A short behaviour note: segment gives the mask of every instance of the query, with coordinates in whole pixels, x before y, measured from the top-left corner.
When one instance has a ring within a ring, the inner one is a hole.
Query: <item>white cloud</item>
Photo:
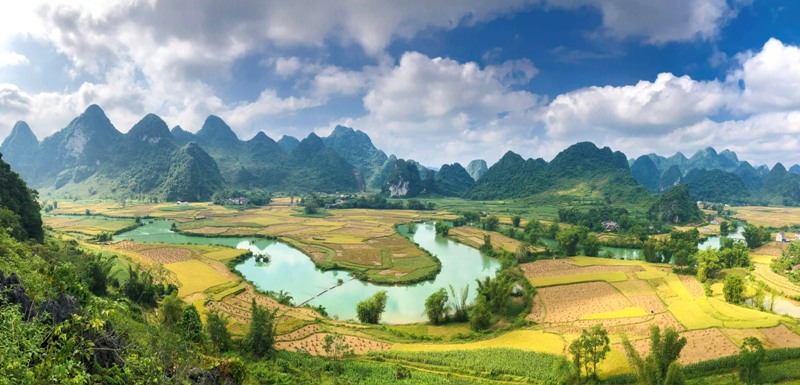
[[[534,138],[537,113],[542,103],[541,97],[525,91],[514,90],[513,86],[525,79],[529,80],[536,71],[529,61],[511,62],[484,68],[473,62],[463,63],[447,58],[431,58],[416,52],[405,53],[397,65],[375,77],[369,90],[364,97],[364,106],[368,112],[367,116],[343,122],[368,133],[379,147],[389,149],[401,157],[418,159],[437,166],[443,163],[457,161],[465,162],[478,155],[494,160],[511,147],[521,152],[527,138]]]
[[[687,76],[677,77],[669,73],[661,73],[654,82],[641,81],[635,85],[616,87],[609,86],[585,88],[559,95],[548,107],[544,117],[548,127],[548,133],[555,137],[574,135],[579,132],[594,131],[600,138],[602,134],[623,135],[638,135],[651,136],[660,135],[682,126],[693,124],[719,112],[725,106],[730,97],[724,84],[715,81],[705,82],[698,82]]]
[[[0,67],[9,66],[25,65],[29,64],[29,60],[26,56],[19,54],[15,52],[4,52],[0,51]]]
[[[742,66],[730,75],[728,81],[734,83],[742,81],[744,88],[741,99],[737,106],[740,110],[750,113],[764,111],[783,111],[800,109],[800,47],[785,44],[774,38],[766,42],[759,53],[747,52],[737,56]]]
[[[709,40],[718,37],[721,27],[737,14],[737,9],[731,6],[724,0],[618,0],[614,1],[598,0],[548,0],[547,4],[556,7],[576,8],[587,5],[598,8],[602,14],[603,33],[619,38],[638,37],[652,44],[662,44],[675,41],[686,41],[698,39]]]

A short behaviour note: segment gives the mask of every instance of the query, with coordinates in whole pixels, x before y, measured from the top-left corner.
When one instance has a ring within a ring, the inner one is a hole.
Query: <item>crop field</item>
[[[137,224],[131,219],[122,219],[88,216],[74,216],[66,217],[45,215],[42,218],[45,225],[49,226],[56,231],[70,233],[78,233],[91,236],[95,236],[102,232],[109,232],[114,233],[129,228],[133,227]]]
[[[454,238],[462,243],[475,248],[480,248],[484,243],[484,234],[490,234],[492,246],[497,250],[503,249],[510,252],[515,252],[522,243],[514,239],[496,232],[488,232],[472,226],[463,226],[459,227],[453,228],[449,231],[449,237]]]
[[[563,335],[567,343],[584,329],[599,323],[607,329],[615,345],[608,360],[601,365],[601,376],[625,372],[629,370],[616,335],[623,333],[630,337],[638,351],[646,353],[648,343],[647,338],[650,326],[673,327],[688,339],[688,343],[681,356],[681,363],[687,364],[738,353],[738,347],[744,337],[750,335],[760,337],[765,344],[771,347],[800,345],[800,337],[785,325],[797,326],[797,320],[730,304],[715,298],[706,298],[702,285],[692,276],[678,276],[665,267],[637,261],[627,261],[599,258],[575,257],[564,259],[544,260],[522,265],[523,271],[538,290],[529,319],[536,321],[545,331]],[[584,282],[585,277],[596,278],[591,282]],[[756,264],[757,274],[759,266],[769,269],[766,265]]]
[[[784,276],[773,272],[770,266],[764,264],[756,263],[754,266],[754,273],[758,280],[762,281],[772,289],[787,296],[796,297],[800,297],[800,286],[797,285]]]
[[[402,344],[395,344],[391,349],[399,351],[456,351],[473,350],[493,348],[509,348],[544,353],[559,354],[563,354],[565,347],[564,340],[560,335],[539,330],[516,330],[491,339],[476,342],[440,344],[426,343]]]
[[[601,378],[631,372],[620,344],[620,335],[627,335],[641,353],[646,353],[650,326],[673,327],[689,340],[679,360],[685,365],[737,353],[742,340],[749,335],[761,339],[767,348],[800,347],[798,320],[727,303],[717,298],[707,298],[702,285],[693,276],[673,274],[670,266],[634,261],[584,257],[542,260],[519,265],[538,293],[528,317],[535,325],[487,336],[471,334],[468,324],[428,325],[365,326],[323,319],[313,310],[280,305],[272,298],[256,293],[252,286],[227,269],[224,263],[243,252],[221,246],[145,244],[126,241],[107,245],[91,245],[98,250],[122,254],[179,287],[179,294],[185,301],[197,304],[202,314],[213,309],[228,317],[231,333],[242,336],[250,321],[251,301],[278,311],[277,348],[324,355],[324,337],[340,332],[356,354],[366,354],[366,364],[374,357],[408,366],[420,373],[450,371],[452,375],[519,383],[549,375],[552,366],[542,366],[545,360],[556,360],[565,355],[566,346],[585,328],[600,324],[608,330],[614,347],[599,369]],[[318,266],[341,266],[389,284],[422,278],[437,267],[435,260],[394,230],[396,225],[429,220],[449,220],[456,216],[445,211],[367,210],[329,210],[325,217],[306,217],[286,200],[276,200],[274,205],[240,211],[204,204],[121,205],[115,202],[87,204],[59,202],[59,211],[83,214],[88,207],[93,213],[132,218],[136,216],[162,217],[176,220],[180,230],[186,233],[277,237],[307,254]],[[784,244],[770,243],[753,256],[755,276],[778,292],[800,294],[800,288],[770,270],[768,264]],[[114,231],[112,226],[133,223],[132,219],[77,218],[53,217],[52,228],[67,232],[92,225],[99,231]],[[474,227],[452,228],[450,236],[465,244],[478,248],[483,242],[484,231]],[[493,247],[514,251],[520,243],[492,231]],[[534,208],[540,219],[552,218],[547,210]],[[499,214],[507,222],[516,208]],[[446,201],[456,207],[462,203]],[[490,208],[496,203],[484,202]]]
[[[730,209],[735,213],[735,218],[744,220],[751,224],[778,228],[776,227],[800,225],[800,208],[792,207],[773,207],[751,206],[744,206],[742,207],[734,207]]]

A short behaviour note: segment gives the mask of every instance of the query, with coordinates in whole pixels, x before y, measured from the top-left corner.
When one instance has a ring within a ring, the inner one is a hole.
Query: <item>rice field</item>
[[[800,225],[800,208],[794,207],[773,207],[751,206],[744,206],[742,207],[732,207],[731,209],[735,214],[735,218],[744,220],[751,224],[778,228],[776,227]]]
[[[450,229],[448,236],[462,243],[475,248],[480,248],[484,243],[484,235],[488,233],[491,237],[491,242],[494,249],[499,250],[505,250],[510,252],[514,252],[523,244],[519,241],[496,232],[490,232],[471,226],[463,226]]]
[[[89,216],[72,216],[68,217],[45,215],[42,218],[44,225],[49,226],[56,231],[68,233],[77,233],[91,236],[95,236],[102,232],[106,232],[115,233],[125,229],[130,228],[136,225],[134,219],[123,219]]]
[[[409,344],[394,344],[391,350],[402,351],[461,351],[494,348],[511,348],[521,350],[555,354],[563,354],[565,347],[564,340],[560,335],[539,330],[516,330],[491,339],[481,341],[456,344],[452,343],[446,344],[419,343]]]

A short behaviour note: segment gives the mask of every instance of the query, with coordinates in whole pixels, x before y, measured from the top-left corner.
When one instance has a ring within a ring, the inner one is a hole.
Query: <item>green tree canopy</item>
[[[376,293],[371,297],[359,302],[356,307],[357,316],[360,321],[364,323],[379,324],[381,316],[384,311],[388,299],[388,295],[387,291],[383,290]]]

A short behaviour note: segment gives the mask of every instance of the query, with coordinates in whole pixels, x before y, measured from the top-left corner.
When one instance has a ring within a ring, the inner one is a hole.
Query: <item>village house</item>
[[[618,227],[617,223],[611,220],[607,220],[607,221],[602,222],[603,227],[605,231],[615,231],[619,228]]]
[[[778,233],[777,234],[775,240],[777,242],[787,242],[787,240],[784,232],[780,232]]]
[[[721,223],[718,220],[714,219],[711,222],[710,220],[710,224],[713,225],[718,225]]]

